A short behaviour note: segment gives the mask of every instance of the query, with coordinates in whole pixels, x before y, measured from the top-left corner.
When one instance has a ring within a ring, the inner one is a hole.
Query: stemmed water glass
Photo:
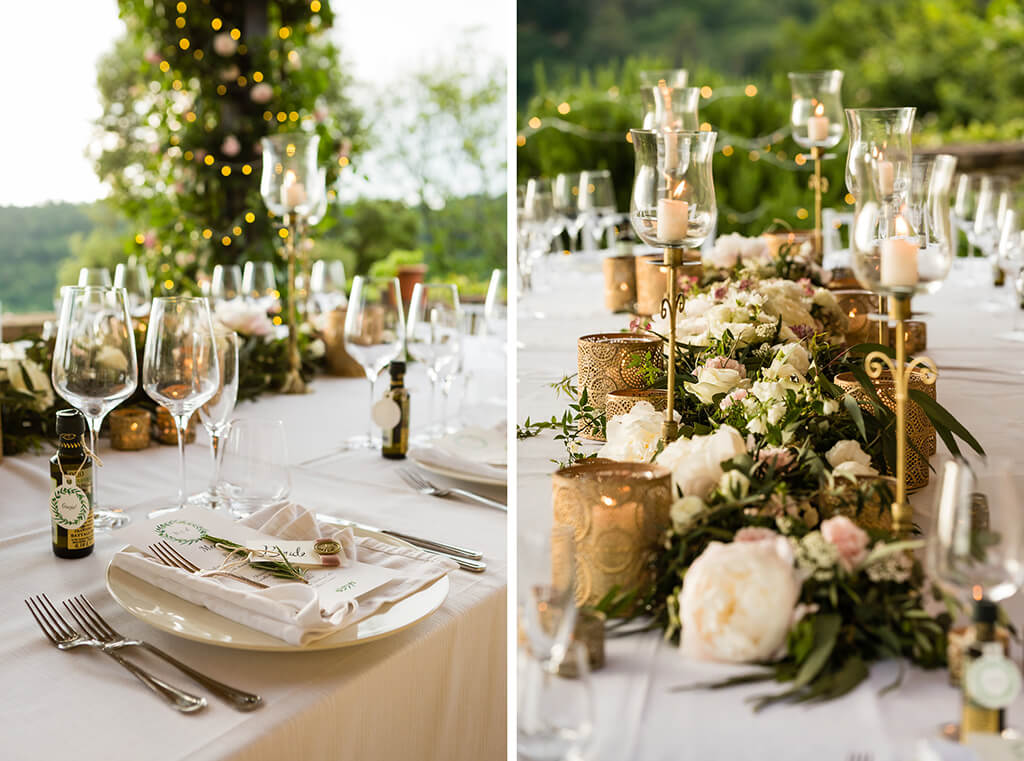
[[[550,180],[543,178],[532,178],[527,182],[524,200],[522,226],[526,233],[526,245],[520,261],[520,271],[524,278],[524,286],[527,291],[532,287],[534,267],[543,256],[550,251],[552,241],[560,231],[562,225],[555,210],[553,190]]]
[[[125,290],[96,286],[69,286],[62,289],[62,300],[51,371],[52,382],[57,393],[81,412],[89,422],[91,448],[95,453],[102,420],[110,411],[134,392],[138,383],[138,368],[134,336]],[[128,523],[130,517],[121,510],[95,507],[95,526],[99,529],[116,529]],[[93,482],[94,495],[98,494],[95,468]]]
[[[242,296],[242,273],[239,265],[218,265],[214,267],[210,292],[211,297],[215,304],[234,301]]]
[[[314,303],[320,313],[326,313],[345,306],[347,299],[345,294],[346,288],[346,276],[343,262],[339,260],[317,260],[312,267],[310,289]]]
[[[242,294],[265,310],[269,312],[276,303],[279,295],[276,286],[273,264],[267,261],[258,262],[249,261],[244,264],[242,282]]]
[[[604,240],[608,228],[614,226],[619,220],[611,174],[609,170],[588,170],[581,172],[579,188],[579,208],[584,220],[584,227],[589,223],[591,234],[595,242],[600,243]]]
[[[973,273],[969,263],[973,255],[974,244],[973,235],[974,221],[976,209],[979,178],[975,175],[964,173],[958,176],[953,206],[951,210],[952,224],[967,237],[968,245],[967,256],[964,264],[965,280],[964,284],[968,286],[973,285]]]
[[[167,409],[176,424],[179,455],[179,484],[177,505],[150,513],[151,517],[182,509],[186,504],[185,441],[187,424],[193,412],[211,399],[218,391],[221,377],[216,344],[209,306],[205,298],[183,297],[154,298],[146,340],[143,365],[143,388],[153,400]]]
[[[486,333],[491,336],[504,340],[507,326],[507,274],[505,269],[494,269],[491,274],[485,299],[484,310],[484,317]]]
[[[114,287],[124,289],[127,293],[129,314],[136,319],[149,315],[152,298],[152,282],[144,266],[137,263],[129,262],[128,264],[120,263],[115,267]]]
[[[561,227],[568,235],[569,250],[576,250],[578,237],[584,221],[579,212],[579,172],[569,172],[557,174],[553,187],[553,204],[555,212],[559,215]]]
[[[84,267],[80,269],[77,285],[82,287],[87,286],[111,287],[112,283],[110,273],[108,269],[104,267]]]
[[[220,498],[218,487],[220,480],[220,471],[223,458],[222,445],[223,439],[228,432],[236,403],[239,379],[239,364],[238,360],[239,338],[235,332],[219,324],[214,326],[219,375],[217,391],[208,401],[199,408],[199,417],[209,436],[213,467],[210,485],[205,491],[191,497],[188,502],[212,508],[219,507]]]
[[[410,355],[424,364],[430,381],[435,410],[439,383],[458,365],[462,344],[462,315],[457,286],[450,284],[431,284],[417,283],[414,288],[409,310],[407,333],[407,344]],[[441,416],[435,415],[433,428],[443,434],[446,427],[443,409]]]
[[[355,437],[346,442],[345,449],[358,449],[373,448],[379,444],[379,439],[375,439],[371,409],[374,401],[376,380],[389,363],[399,357],[405,344],[405,323],[399,283],[397,278],[383,278],[377,279],[355,276],[350,294],[344,329],[344,341],[346,350],[364,369],[369,385],[368,432],[367,437]]]

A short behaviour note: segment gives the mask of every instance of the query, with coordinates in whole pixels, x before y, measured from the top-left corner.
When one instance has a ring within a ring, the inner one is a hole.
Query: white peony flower
[[[746,378],[746,368],[737,361],[720,357],[715,357],[696,369],[697,383],[688,382],[684,384],[685,389],[694,394],[705,404],[711,404],[716,394],[727,394],[737,388],[748,388],[750,383]]]
[[[683,655],[697,659],[740,663],[764,661],[778,657],[783,651],[801,589],[789,544],[782,536],[758,541],[745,541],[726,544],[712,542],[687,571],[679,600]]]
[[[875,476],[879,473],[871,464],[871,457],[863,451],[859,443],[854,440],[840,440],[826,453],[826,458],[833,469],[833,475],[846,477],[852,480],[858,476]]]
[[[621,461],[649,462],[654,456],[661,438],[661,428],[665,417],[663,412],[656,411],[651,403],[642,401],[634,405],[628,413],[608,419],[606,427],[606,442],[598,452],[598,457]]]
[[[743,248],[744,236],[735,233],[717,237],[711,250],[702,255],[702,265],[719,269],[729,269],[736,265],[740,259]]]
[[[750,479],[742,473],[736,470],[725,471],[719,481],[718,486],[719,491],[723,494],[734,499],[743,499],[748,495],[750,486]]]
[[[767,371],[775,377],[780,378],[787,377],[795,372],[802,378],[808,372],[810,365],[810,356],[804,346],[798,343],[779,344],[773,347],[776,355]]]
[[[274,326],[263,308],[257,305],[249,305],[242,301],[224,301],[216,305],[214,318],[225,327],[235,331],[243,336],[266,336],[272,334]]]
[[[27,394],[35,396],[33,407],[40,412],[45,411],[54,401],[54,394],[49,375],[34,361],[24,357],[24,350],[20,350],[21,358],[0,359],[0,380],[6,379],[13,390]],[[15,357],[19,352],[15,350],[2,353],[8,357]]]
[[[670,508],[670,517],[672,521],[674,529],[678,532],[685,531],[699,515],[705,511],[707,507],[703,500],[698,497],[693,496],[689,496],[675,501]]]
[[[102,345],[98,351],[95,359],[97,364],[102,367],[118,371],[125,371],[128,367],[128,358],[123,352],[110,345]]]
[[[722,475],[721,463],[746,452],[746,447],[738,431],[730,426],[723,426],[712,434],[690,438],[681,438],[670,444],[657,456],[656,462],[669,468],[672,472],[674,486],[685,496],[696,496],[705,498],[718,482]]]

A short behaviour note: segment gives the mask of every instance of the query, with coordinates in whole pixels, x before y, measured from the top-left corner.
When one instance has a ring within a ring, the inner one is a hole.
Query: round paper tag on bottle
[[[968,696],[975,702],[986,708],[996,710],[1005,708],[1013,702],[1021,691],[1022,682],[1020,673],[1016,665],[1003,654],[1001,644],[997,652],[987,652],[968,666],[965,673],[965,685]]]
[[[390,396],[386,396],[372,406],[371,415],[373,420],[381,429],[390,429],[395,427],[401,421],[401,407]]]
[[[61,485],[55,487],[51,493],[50,508],[53,519],[58,526],[70,530],[79,528],[87,522],[90,512],[88,499],[83,490],[77,487],[74,476],[65,476]]]

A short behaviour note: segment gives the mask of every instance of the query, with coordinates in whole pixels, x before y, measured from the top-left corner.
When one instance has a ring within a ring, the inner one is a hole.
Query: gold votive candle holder
[[[884,531],[892,531],[892,503],[896,493],[896,479],[889,476],[856,476],[853,481],[844,478],[836,479],[835,489],[823,488],[813,500],[822,521],[840,514],[846,517],[865,530]],[[874,484],[885,488],[871,488]]]
[[[648,385],[641,368],[632,366],[638,355],[645,356],[657,367],[664,367],[664,358],[661,339],[654,336],[623,333],[602,333],[582,336],[578,340],[578,386],[581,393],[586,390],[589,404],[597,411],[604,412],[608,393],[620,389],[641,389]],[[587,439],[604,440],[598,431],[584,432]]]
[[[126,451],[135,451],[147,448],[150,442],[151,416],[146,409],[130,407],[126,408],[116,409],[109,414],[111,445],[115,450]]]
[[[179,441],[176,427],[172,417],[165,407],[157,406],[154,428],[154,436],[160,443],[168,445],[176,445]],[[195,424],[195,415],[189,419],[186,431],[185,440],[186,444],[194,442],[196,437]]]
[[[778,257],[779,253],[783,246],[788,245],[793,248],[794,253],[800,249],[804,243],[810,243],[816,258],[820,261],[821,253],[817,249],[814,230],[788,230],[790,231],[770,232],[763,233],[761,237],[764,238],[773,257]]]
[[[645,401],[651,404],[656,411],[663,412],[667,406],[667,391],[663,389],[619,389],[608,393],[606,400],[606,421],[610,421],[614,417],[626,414],[639,402]]]
[[[906,405],[906,434],[913,446],[906,448],[906,489],[911,490],[922,488],[929,483],[928,457],[935,454],[937,445],[935,428],[919,405],[908,398]],[[861,407],[870,412],[872,408],[869,396],[852,373],[841,373],[835,377],[836,385],[851,394]],[[886,370],[873,382],[874,390],[884,405],[895,413],[895,383],[890,372]],[[914,370],[909,375],[908,389],[921,391],[936,400],[936,384],[927,384],[921,371]],[[887,462],[889,473],[896,473],[896,462]]]
[[[663,259],[661,254],[634,256],[635,275],[636,307],[637,314],[643,316],[651,316],[660,313],[661,305],[666,293],[668,268],[657,265]]]
[[[847,347],[863,343],[878,343],[878,323],[870,317],[877,312],[877,295],[870,291],[861,289],[842,289],[833,292],[839,307],[848,318],[848,328],[845,334],[845,340]]]
[[[602,264],[605,286],[604,296],[606,308],[613,312],[631,312],[635,309],[637,296],[636,291],[636,264],[632,255],[619,255],[604,258]]]
[[[904,329],[905,352],[909,355],[921,352],[927,349],[927,328],[925,322],[917,320],[907,320],[903,321]],[[895,348],[896,332],[894,325],[889,332],[888,343],[889,346]]]
[[[580,606],[594,606],[609,592],[615,589],[621,594],[647,587],[653,580],[650,559],[658,551],[663,534],[670,524],[671,474],[667,468],[647,463],[628,463],[596,458],[562,469],[553,474],[553,508],[555,526],[571,526],[574,532],[576,599]],[[561,560],[555,556],[553,565]]]

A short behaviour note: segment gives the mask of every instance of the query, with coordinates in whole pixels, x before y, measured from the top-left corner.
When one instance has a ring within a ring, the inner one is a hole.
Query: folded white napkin
[[[391,570],[394,578],[355,599],[345,600],[331,609],[322,608],[316,588],[306,584],[285,582],[263,590],[221,577],[204,577],[166,566],[138,552],[123,550],[115,553],[111,564],[151,584],[229,619],[297,646],[305,645],[367,618],[386,604],[398,601],[440,578],[459,566],[449,559],[410,547],[398,546],[366,537],[353,537],[351,528],[321,527],[313,513],[299,504],[266,507],[243,520],[240,524],[286,540],[306,541],[326,537],[335,539],[347,550],[354,545],[358,562]]]
[[[414,446],[409,449],[408,457],[415,462],[423,464],[428,467],[434,467],[454,471],[464,475],[490,479],[507,483],[508,474],[507,469],[473,461],[432,446]]]

